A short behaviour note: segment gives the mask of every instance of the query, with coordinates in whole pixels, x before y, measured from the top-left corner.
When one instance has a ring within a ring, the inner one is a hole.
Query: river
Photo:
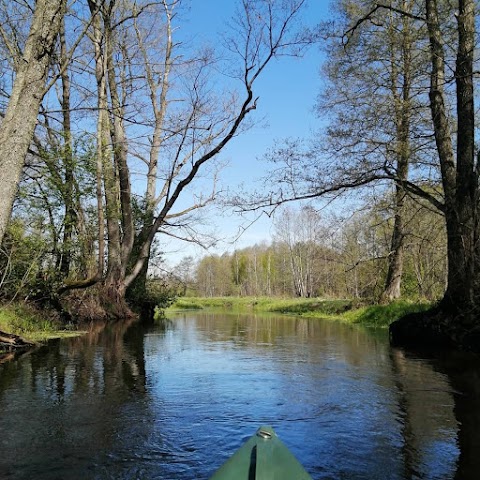
[[[81,337],[58,341],[0,365],[0,479],[206,479],[261,425],[270,425],[315,479],[478,479],[480,474],[480,365],[477,359],[462,354],[416,355],[389,346],[386,332],[372,332],[336,322],[272,316],[184,312],[161,324],[147,326],[122,324]]]

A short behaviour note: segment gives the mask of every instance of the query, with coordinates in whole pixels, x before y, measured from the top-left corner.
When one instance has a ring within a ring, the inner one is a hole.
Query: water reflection
[[[454,400],[453,405],[453,411],[457,424],[457,446],[459,455],[457,461],[457,468],[455,479],[460,480],[479,479],[480,464],[480,359],[474,356],[460,353],[441,356],[437,355],[430,360],[430,364],[437,371],[448,376],[451,388],[451,393]]]
[[[271,424],[315,479],[412,479],[474,479],[480,467],[480,383],[478,362],[462,356],[435,357],[413,356],[389,347],[385,334],[374,334],[343,324],[295,318],[187,313],[155,326],[120,324],[79,338],[60,341],[0,366],[0,477],[8,479],[98,478],[205,479],[261,424]]]
[[[411,475],[421,478],[427,474],[430,478],[453,478],[456,470],[456,463],[459,453],[455,440],[458,433],[458,424],[454,414],[454,395],[447,376],[433,369],[431,365],[423,360],[416,358],[409,358],[400,350],[393,350],[391,355],[392,367],[398,393],[398,402],[400,409],[400,421],[403,444],[402,452],[404,463],[404,471],[406,476]]]
[[[0,371],[0,396],[1,412],[0,416],[1,446],[0,470],[3,478],[95,478],[104,461],[99,452],[104,454],[114,448],[116,439],[131,436],[131,425],[125,415],[129,408],[142,409],[141,396],[145,394],[145,370],[143,350],[143,332],[136,329],[128,329],[129,324],[119,323],[113,328],[92,331],[90,335],[79,338],[52,342],[47,346],[24,356],[17,361],[3,365]]]

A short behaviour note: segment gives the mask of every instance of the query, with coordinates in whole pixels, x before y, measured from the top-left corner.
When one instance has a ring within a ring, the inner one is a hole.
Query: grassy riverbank
[[[4,305],[0,306],[0,330],[6,332],[17,335],[30,342],[37,343],[45,341],[52,338],[68,337],[80,335],[82,332],[68,328],[55,318],[55,314],[48,312],[45,314],[26,304],[14,304],[12,305]]]
[[[399,301],[386,305],[378,305],[362,306],[351,300],[341,299],[336,300],[318,299],[281,299],[261,297],[216,297],[212,298],[184,297],[178,299],[167,311],[177,310],[226,309],[237,311],[252,311],[278,313],[313,318],[327,318],[370,327],[386,328],[395,320],[409,313],[424,311],[432,306],[428,303],[416,303],[405,301]]]

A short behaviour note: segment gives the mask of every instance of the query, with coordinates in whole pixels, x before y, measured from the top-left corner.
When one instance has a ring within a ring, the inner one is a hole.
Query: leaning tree
[[[6,20],[0,28],[0,35],[10,56],[13,60],[13,83],[8,101],[8,105],[0,123],[0,185],[0,245],[3,239],[10,217],[22,170],[29,147],[32,141],[34,131],[41,102],[48,89],[47,82],[51,57],[55,49],[55,45],[61,26],[66,7],[66,0],[38,0],[34,5],[27,39],[23,46],[17,43],[16,29],[9,30],[10,23]]]

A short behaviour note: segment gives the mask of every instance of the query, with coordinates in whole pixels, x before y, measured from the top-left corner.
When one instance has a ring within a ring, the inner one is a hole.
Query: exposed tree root
[[[1,331],[0,332],[0,351],[4,351],[11,352],[23,350],[30,348],[34,346],[34,344],[26,341],[18,335],[11,334]]]

